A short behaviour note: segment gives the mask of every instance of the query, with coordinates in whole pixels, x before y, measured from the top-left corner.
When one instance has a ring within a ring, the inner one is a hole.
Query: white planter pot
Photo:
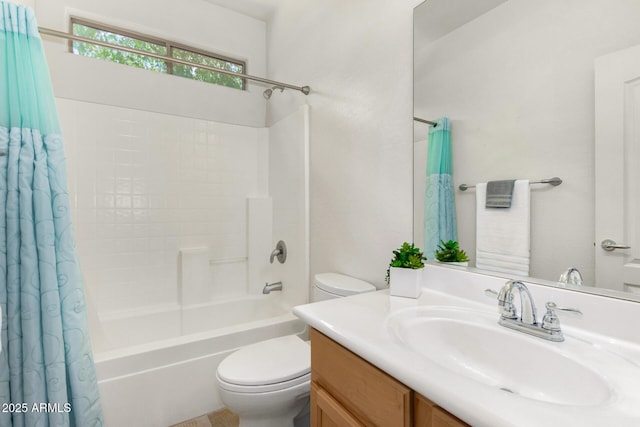
[[[464,262],[445,262],[437,260],[436,261],[436,262],[447,265],[463,266],[468,267],[469,263],[468,261]]]
[[[423,268],[419,269],[402,268],[396,267],[390,267],[390,294],[393,296],[397,296],[413,298],[418,298],[421,292],[422,276]]]

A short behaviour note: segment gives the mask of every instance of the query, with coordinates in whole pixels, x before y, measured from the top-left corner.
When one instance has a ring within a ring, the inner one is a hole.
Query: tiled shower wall
[[[88,296],[101,314],[174,306],[178,303],[178,252],[180,248],[208,247],[213,270],[224,270],[223,274],[212,273],[211,293],[213,298],[246,294],[247,271],[246,197],[267,194],[267,130],[58,98],[58,107],[68,161],[69,185],[78,251]],[[216,282],[215,277],[225,277]]]

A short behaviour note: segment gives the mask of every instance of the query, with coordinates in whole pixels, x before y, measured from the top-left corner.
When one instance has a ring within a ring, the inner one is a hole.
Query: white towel
[[[486,183],[476,184],[476,268],[523,276],[529,276],[530,252],[530,191],[529,180],[515,180],[511,208],[485,208],[486,190]]]

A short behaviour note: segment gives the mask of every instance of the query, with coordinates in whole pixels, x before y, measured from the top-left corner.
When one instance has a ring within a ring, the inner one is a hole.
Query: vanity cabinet
[[[468,425],[442,409],[427,399],[316,330],[311,328],[311,427],[353,427],[368,426],[391,427],[462,427]]]

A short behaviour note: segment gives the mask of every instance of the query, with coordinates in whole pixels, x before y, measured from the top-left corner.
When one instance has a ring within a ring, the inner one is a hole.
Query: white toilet
[[[244,347],[225,358],[218,367],[216,376],[221,399],[229,409],[239,415],[241,427],[293,427],[295,417],[307,406],[310,387],[310,345],[295,335],[290,335],[264,341]],[[342,297],[377,290],[372,284],[350,277],[334,273],[321,273],[314,277],[313,301],[318,301]]]

